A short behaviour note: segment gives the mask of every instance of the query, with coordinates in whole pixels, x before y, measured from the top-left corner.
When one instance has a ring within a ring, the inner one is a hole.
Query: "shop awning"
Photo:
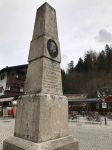
[[[98,102],[99,99],[97,98],[89,98],[85,99],[68,99],[68,102]]]

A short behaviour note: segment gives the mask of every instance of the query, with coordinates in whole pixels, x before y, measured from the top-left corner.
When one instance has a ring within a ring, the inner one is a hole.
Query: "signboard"
[[[102,103],[102,108],[107,108],[107,103]]]
[[[96,103],[96,109],[99,109],[99,103]]]

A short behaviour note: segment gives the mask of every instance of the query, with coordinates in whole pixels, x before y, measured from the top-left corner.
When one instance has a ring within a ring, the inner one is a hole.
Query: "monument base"
[[[14,136],[17,137],[30,141],[32,141],[36,143],[39,143],[68,136],[69,135],[68,126],[68,102],[66,97],[64,96],[53,95],[47,94],[37,94],[33,95],[25,95],[21,97],[23,98],[18,99],[17,111],[17,115],[15,125]]]
[[[16,137],[12,136],[14,137],[10,137],[4,141],[3,146],[3,150],[78,150],[78,143],[74,137],[73,136],[69,136],[56,139],[47,141],[45,142],[40,143],[36,143],[26,140],[25,140],[21,138]]]

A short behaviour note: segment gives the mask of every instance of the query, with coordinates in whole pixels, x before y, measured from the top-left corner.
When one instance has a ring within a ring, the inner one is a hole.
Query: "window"
[[[20,88],[16,86],[11,86],[11,91],[16,92],[20,92]]]
[[[22,86],[20,89],[20,92],[24,92],[24,90]]]
[[[2,81],[5,77],[5,74],[2,74],[0,78],[1,78]]]
[[[25,74],[25,72],[21,70],[17,70],[16,73],[16,79],[19,80],[24,80]]]
[[[4,92],[3,91],[3,87],[1,85],[0,89],[0,93]]]
[[[10,91],[10,86],[8,84],[6,87],[7,88],[5,89]]]
[[[18,73],[16,76],[16,79],[20,78],[19,77]]]

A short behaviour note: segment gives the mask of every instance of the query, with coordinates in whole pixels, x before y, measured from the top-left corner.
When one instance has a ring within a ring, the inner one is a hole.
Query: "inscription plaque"
[[[51,60],[52,61],[46,61],[48,60],[44,59],[44,66],[43,64],[44,71],[43,86],[43,90],[47,92],[44,93],[58,94],[62,95],[62,90],[61,75],[60,68],[59,64]]]

